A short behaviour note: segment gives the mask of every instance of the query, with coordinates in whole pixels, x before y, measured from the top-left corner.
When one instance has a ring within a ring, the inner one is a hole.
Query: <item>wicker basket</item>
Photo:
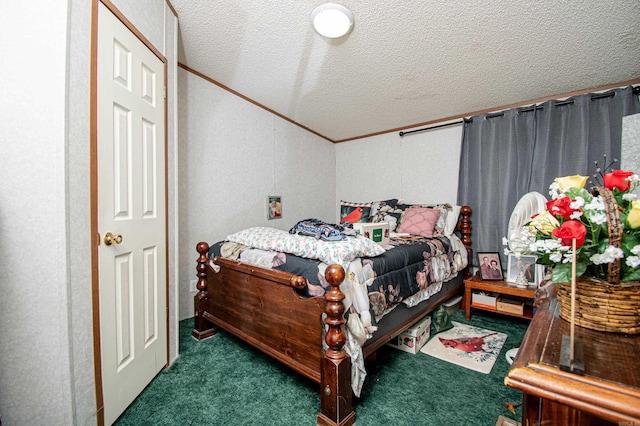
[[[614,284],[593,278],[580,277],[576,282],[575,307],[575,324],[592,330],[632,334],[640,333],[640,282],[634,282]],[[571,321],[571,283],[559,283],[557,296],[560,307],[560,316],[567,321]]]
[[[620,282],[620,260],[609,264],[607,281],[586,277],[581,277],[576,281],[575,308],[575,324],[592,330],[633,334],[640,333],[640,282]],[[609,244],[621,247],[622,225],[620,221],[617,203],[611,191],[602,187],[595,187],[594,192],[602,195],[606,208],[608,222]],[[559,283],[557,296],[560,307],[560,316],[567,321],[571,321],[571,283]]]

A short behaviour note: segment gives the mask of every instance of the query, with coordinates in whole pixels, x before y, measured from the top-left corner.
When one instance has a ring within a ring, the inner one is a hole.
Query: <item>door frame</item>
[[[100,235],[98,229],[98,160],[97,156],[98,138],[98,17],[99,2],[106,7],[156,56],[162,61],[164,68],[163,95],[164,107],[164,123],[165,203],[165,247],[166,257],[165,261],[166,277],[165,283],[166,303],[166,336],[167,362],[164,367],[169,367],[170,342],[169,311],[169,272],[168,185],[168,113],[167,84],[167,61],[164,56],[109,0],[92,0],[91,17],[90,100],[90,193],[91,265],[92,307],[94,368],[96,400],[96,416],[98,425],[104,425],[104,398],[102,386],[102,374],[100,328],[99,271],[98,254],[100,242]]]

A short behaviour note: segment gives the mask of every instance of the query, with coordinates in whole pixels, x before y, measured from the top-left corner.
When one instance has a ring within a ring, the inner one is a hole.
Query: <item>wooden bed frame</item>
[[[324,296],[305,299],[300,298],[296,290],[306,286],[306,278],[281,271],[266,269],[218,257],[212,259],[213,267],[207,256],[209,245],[203,241],[196,245],[199,256],[197,263],[198,292],[194,298],[194,308],[195,312],[193,336],[199,340],[212,336],[216,333],[214,326],[220,327],[310,379],[320,384],[321,410],[317,417],[318,425],[352,425],[356,418],[352,407],[351,360],[343,349],[346,339],[342,329],[344,308],[342,301],[345,297],[338,288],[346,273],[340,265],[330,265],[324,274],[331,287]],[[374,354],[377,349],[437,307],[430,304],[428,308],[416,309],[415,314],[376,337],[374,342],[365,344],[362,349],[365,359]],[[462,206],[457,227],[468,253],[471,265],[471,207]],[[325,341],[329,350],[323,350],[322,339],[322,313],[327,315]],[[457,291],[445,295],[439,300],[445,300]]]

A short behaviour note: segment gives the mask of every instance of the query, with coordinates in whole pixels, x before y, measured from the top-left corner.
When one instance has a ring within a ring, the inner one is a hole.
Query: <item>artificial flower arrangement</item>
[[[619,214],[621,229],[621,244],[611,244],[608,229],[608,218],[605,202],[601,194],[588,192],[584,187],[587,182],[587,177],[578,175],[556,178],[550,186],[551,200],[546,203],[547,210],[533,217],[531,221],[524,225],[519,239],[509,241],[505,238],[504,243],[511,247],[505,250],[505,254],[532,254],[537,256],[537,263],[552,266],[552,281],[557,283],[570,282],[572,278],[573,240],[576,239],[576,276],[589,276],[607,281],[608,265],[620,260],[619,278],[623,281],[640,281],[640,201],[634,193],[640,183],[640,177],[632,171],[616,170],[602,175],[603,187],[612,191]]]

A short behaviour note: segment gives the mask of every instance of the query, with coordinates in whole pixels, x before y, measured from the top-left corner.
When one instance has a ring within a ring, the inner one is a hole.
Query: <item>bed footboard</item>
[[[205,314],[209,300],[209,295],[207,289],[207,265],[208,261],[207,254],[209,247],[208,243],[199,242],[196,247],[199,254],[196,268],[198,280],[196,287],[198,291],[194,298],[194,328],[191,335],[198,340],[201,340],[215,335],[216,331],[212,323],[205,318]]]
[[[192,335],[198,340],[215,335],[218,326],[318,383],[321,377],[320,367],[322,356],[322,316],[327,302],[324,297],[302,299],[296,290],[308,285],[303,277],[281,271],[261,268],[233,260],[216,257],[210,261],[207,256],[208,244],[201,241],[197,246],[199,256],[197,265],[198,291],[194,298],[194,328]]]
[[[332,288],[324,295],[327,301],[325,322],[328,327],[325,338],[328,348],[324,353],[322,365],[321,396],[321,411],[317,417],[317,425],[352,425],[355,421],[355,413],[352,408],[351,367],[351,359],[346,354],[344,350],[346,338],[342,328],[345,322],[343,315],[345,310],[343,303],[345,296],[338,287],[345,277],[345,271],[340,265],[330,265],[325,272],[325,277]]]
[[[345,276],[344,269],[338,265],[330,265],[325,272],[325,277],[331,288],[323,297],[301,299],[295,290],[307,286],[305,278],[280,271],[265,269],[222,258],[213,258],[214,268],[209,264],[207,243],[197,243],[198,259],[197,264],[198,292],[194,298],[194,328],[191,335],[199,340],[213,336],[216,332],[214,326],[218,326],[319,384],[321,396],[321,410],[317,417],[318,425],[347,426],[355,422],[355,413],[352,408],[351,360],[344,350],[346,339],[343,329],[344,295],[339,288]],[[324,352],[322,343],[323,331],[322,314],[326,314],[325,324],[326,328],[325,339],[328,349]]]

